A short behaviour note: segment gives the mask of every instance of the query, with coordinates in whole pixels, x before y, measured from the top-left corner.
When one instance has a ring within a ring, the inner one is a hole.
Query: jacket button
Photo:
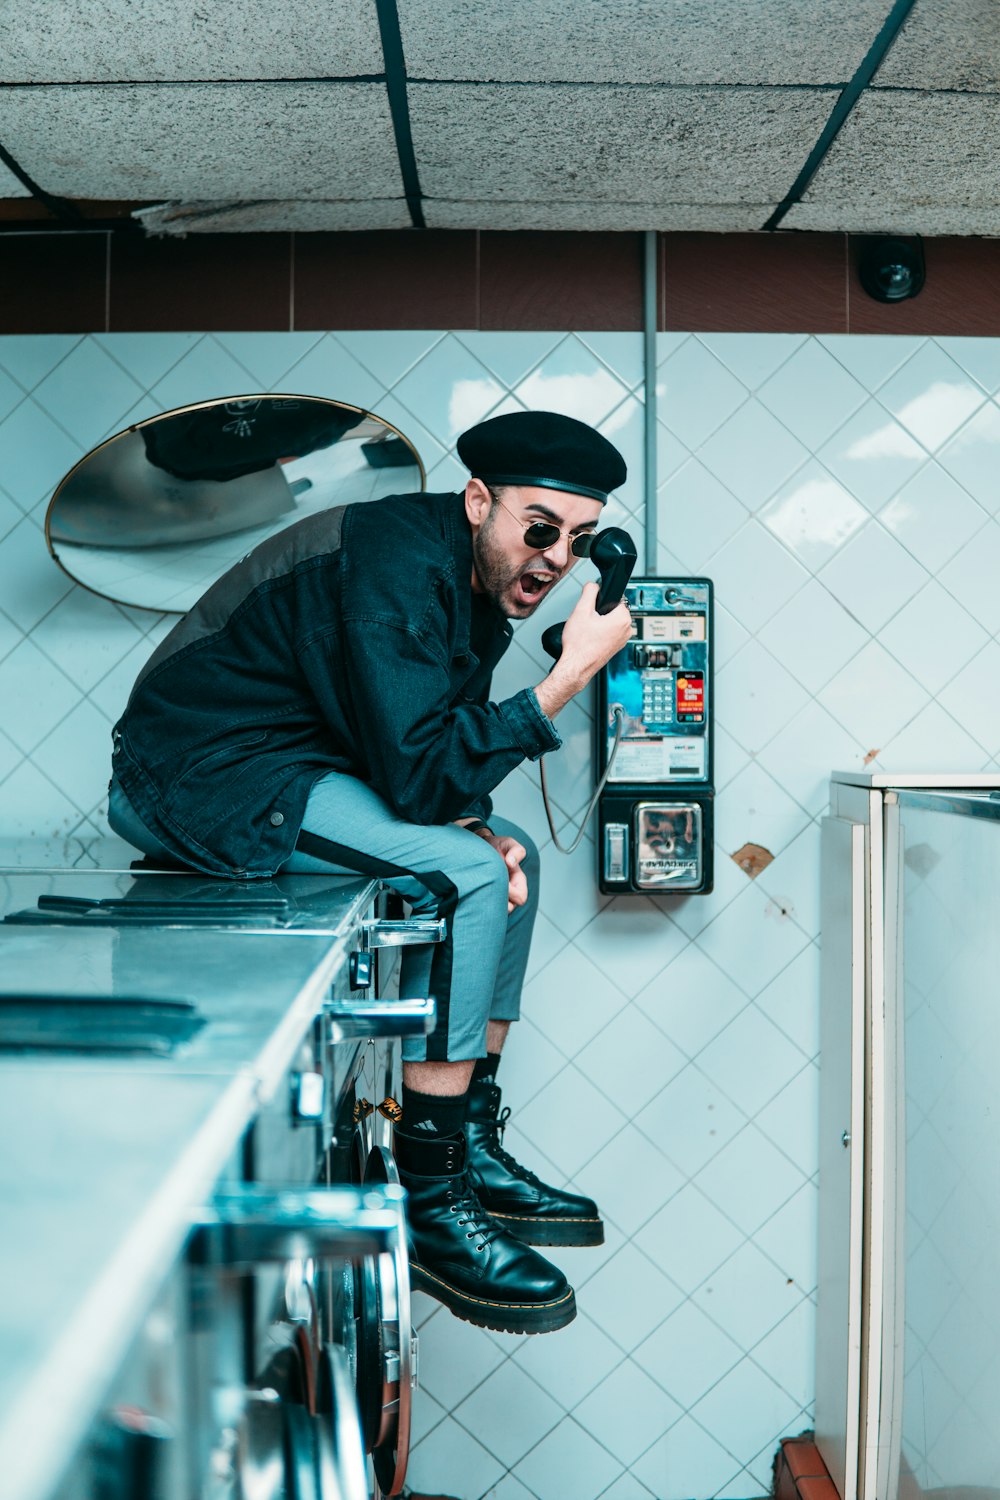
[[[280,812],[275,812],[270,815],[269,820],[272,826],[277,827],[281,826],[284,821],[284,815]]]

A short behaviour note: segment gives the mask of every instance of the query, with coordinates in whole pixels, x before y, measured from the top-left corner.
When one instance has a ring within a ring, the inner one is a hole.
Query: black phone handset
[[[622,598],[637,561],[635,545],[628,533],[619,528],[609,528],[594,535],[588,554],[599,570],[601,578],[595,609],[598,614],[608,614],[616,607]],[[605,772],[582,819],[574,841],[568,846],[563,845],[557,833],[548,798],[544,757],[539,762],[542,796],[553,843],[560,852],[572,854],[583,838],[589,818],[613,766],[623,727],[623,714],[621,708],[615,708],[616,734]],[[543,649],[557,661],[561,653],[564,622],[547,627],[541,638]]]
[[[598,568],[601,578],[595,609],[601,615],[610,613],[621,600],[636,563],[637,557],[635,546],[629,534],[620,528],[609,528],[594,535],[587,555]],[[541,641],[544,650],[556,660],[560,657],[562,646],[562,634],[565,621],[548,627],[543,633]]]

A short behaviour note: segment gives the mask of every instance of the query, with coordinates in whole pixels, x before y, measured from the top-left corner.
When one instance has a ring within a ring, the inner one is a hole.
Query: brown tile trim
[[[287,234],[196,234],[181,238],[146,238],[132,233],[112,236],[109,322],[111,331],[165,331],[288,330],[291,277],[291,237]]]
[[[478,291],[477,234],[472,231],[404,231],[296,234],[294,242],[294,328],[299,329],[344,329],[473,328],[478,326]]]
[[[107,330],[107,232],[38,234],[5,233],[0,236],[0,334],[91,333]]]
[[[862,289],[857,270],[859,258],[874,236],[850,236],[849,253],[848,331],[852,333],[1000,336],[1000,241],[952,237],[924,239],[926,285],[916,297],[892,305],[877,302]]]
[[[841,1500],[811,1435],[804,1434],[800,1437],[783,1439],[775,1463],[774,1500]]]
[[[480,328],[491,330],[573,330],[636,331],[642,328],[643,240],[639,233],[488,231],[480,235]]]
[[[792,1475],[797,1481],[809,1477],[828,1477],[828,1471],[816,1445],[811,1439],[784,1439],[781,1446],[784,1458]]]
[[[838,333],[847,331],[846,282],[846,236],[839,234],[778,233],[744,234],[677,233],[664,236],[664,330],[700,332],[783,332]]]

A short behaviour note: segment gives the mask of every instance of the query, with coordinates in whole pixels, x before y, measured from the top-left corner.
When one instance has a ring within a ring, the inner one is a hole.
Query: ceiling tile
[[[562,202],[732,204],[781,198],[830,114],[830,94],[806,88],[792,91],[607,87],[597,88],[568,84],[531,86],[410,83],[409,98],[412,129],[423,191],[432,199],[554,204]],[[650,154],[648,141],[656,140],[656,153]]]
[[[275,199],[247,202],[192,200],[167,202],[136,210],[133,215],[149,235],[181,236],[230,232],[313,233],[336,233],[354,231],[391,231],[411,228],[412,219],[405,200],[401,195],[389,198],[366,198],[356,201],[318,199],[314,201]]]
[[[82,0],[61,18],[56,11],[40,12],[32,0],[7,0],[4,16],[4,77],[7,82],[161,80],[339,77],[383,71],[375,0],[329,0],[319,10],[311,0],[287,0],[279,8],[249,9],[239,0],[214,0],[210,6],[194,6],[179,0]]]
[[[319,198],[379,199],[399,195],[400,175],[385,86],[379,83],[197,83],[172,85],[115,85],[104,88],[67,86],[7,87],[0,96],[0,137],[14,157],[52,193],[85,198]],[[253,162],[251,187],[248,162]]]
[[[750,13],[740,0],[717,0],[710,14],[683,6],[671,12],[669,27],[665,27],[662,7],[651,0],[640,0],[613,14],[595,0],[586,0],[569,10],[551,0],[505,0],[504,6],[490,9],[462,0],[399,0],[399,15],[410,78],[533,81],[565,80],[655,83],[841,83],[853,76],[885,15],[882,0],[859,0],[845,15],[835,15],[819,0],[800,0],[792,13],[781,0],[759,0]]]
[[[794,216],[801,228],[810,208],[840,206],[840,227],[863,231],[874,223],[875,232],[892,232],[893,225],[883,206],[891,205],[896,215],[909,210],[917,223],[926,222],[924,204],[949,209],[965,220],[969,233],[980,205],[996,217],[996,186],[991,153],[969,148],[969,143],[994,139],[1000,126],[1000,96],[921,90],[867,90],[859,99],[810,183],[802,201],[805,214]],[[852,208],[869,205],[868,225],[851,218]],[[928,223],[925,233],[948,233]]]
[[[914,6],[874,79],[875,87],[918,89],[940,88],[994,92],[1000,91],[1000,39],[992,6],[982,0],[949,0],[946,6]]]

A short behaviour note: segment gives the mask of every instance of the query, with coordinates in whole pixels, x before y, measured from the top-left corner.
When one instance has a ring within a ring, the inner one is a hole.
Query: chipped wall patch
[[[737,864],[751,879],[755,879],[773,861],[774,857],[765,847],[752,843],[747,843],[730,856]]]
[[[863,764],[866,768],[868,766],[876,759],[880,752],[880,747],[869,750],[864,757]]]

